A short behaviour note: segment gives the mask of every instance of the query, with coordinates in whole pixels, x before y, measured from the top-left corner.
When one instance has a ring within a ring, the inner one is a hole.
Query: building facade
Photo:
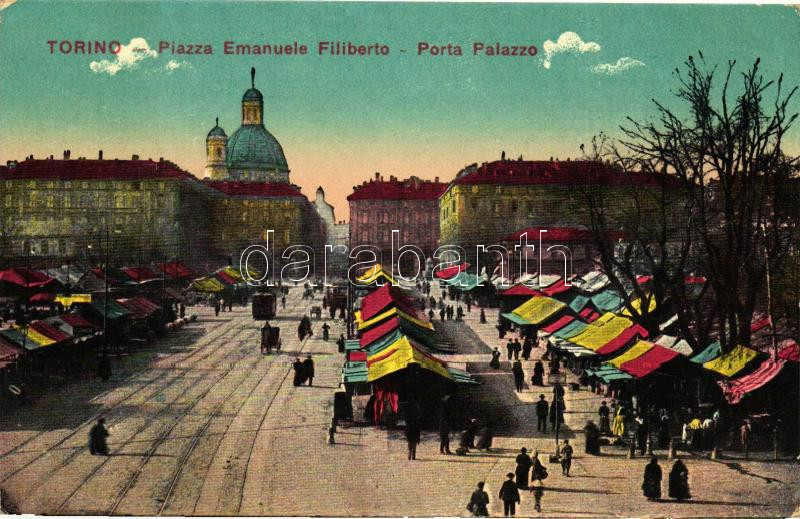
[[[102,151],[98,159],[71,159],[67,151],[61,160],[28,158],[21,162],[9,161],[5,167],[0,167],[0,212],[0,256],[12,263],[28,262],[34,257],[37,262],[52,263],[88,260],[98,262],[107,254],[121,261],[157,260],[203,254],[203,245],[208,242],[209,229],[203,220],[194,215],[208,214],[207,194],[201,183],[169,161],[140,160],[136,155],[130,160],[102,160]]]
[[[328,271],[338,275],[346,272],[348,264],[347,252],[347,247],[349,247],[349,224],[343,221],[336,220],[334,207],[326,201],[324,189],[320,186],[317,190],[313,206],[317,214],[321,220],[325,230],[325,244],[333,249],[329,252]],[[341,253],[342,249],[339,245],[345,247],[344,254]]]
[[[438,246],[439,236],[439,206],[438,199],[447,186],[439,181],[438,177],[433,181],[423,180],[413,176],[402,181],[392,176],[386,181],[380,174],[376,173],[375,178],[354,187],[348,198],[350,213],[350,248],[360,245],[369,245],[378,247],[382,252],[384,262],[390,262],[392,243],[392,230],[399,230],[399,245],[413,245],[419,247],[428,257],[432,256]]]

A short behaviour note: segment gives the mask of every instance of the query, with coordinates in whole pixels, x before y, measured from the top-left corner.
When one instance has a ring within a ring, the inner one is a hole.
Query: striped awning
[[[771,358],[766,360],[756,369],[752,372],[737,379],[724,381],[717,381],[727,401],[731,404],[737,404],[748,394],[762,387],[771,381],[782,371],[787,361],[783,359],[772,360]]]

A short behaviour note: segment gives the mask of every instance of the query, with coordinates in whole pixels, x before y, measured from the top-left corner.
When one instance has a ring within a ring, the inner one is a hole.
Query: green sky
[[[775,6],[511,4],[267,3],[29,2],[22,0],[0,12],[0,160],[56,154],[69,147],[74,156],[95,157],[101,148],[107,157],[166,157],[202,177],[205,136],[217,115],[229,136],[238,126],[240,97],[249,84],[249,67],[258,68],[256,83],[265,95],[265,123],[282,144],[292,171],[291,178],[310,196],[318,184],[326,188],[342,219],[347,217],[344,199],[353,185],[379,171],[387,175],[451,178],[464,164],[495,159],[503,149],[512,157],[540,158],[578,156],[578,146],[600,131],[613,132],[626,116],[641,118],[653,113],[650,98],[668,100],[675,82],[671,72],[691,53],[701,49],[709,62],[723,63],[732,58],[744,65],[761,56],[766,74],[784,73],[791,84],[800,83],[800,15],[794,8]],[[115,56],[51,55],[47,40],[119,40],[124,44],[141,37],[154,49],[160,40],[214,45],[214,56],[156,55],[110,74],[102,59],[115,60]],[[228,56],[221,54],[224,40],[255,43],[305,43],[311,47],[308,56]],[[389,44],[390,56],[369,58],[317,56],[316,45],[320,39]],[[470,56],[474,41],[538,46],[538,57],[487,58]],[[417,43],[461,44],[465,57],[416,56]],[[548,62],[544,51],[547,39],[557,47],[563,33],[576,33],[584,51],[554,53]],[[796,150],[800,141],[796,129],[788,140]]]

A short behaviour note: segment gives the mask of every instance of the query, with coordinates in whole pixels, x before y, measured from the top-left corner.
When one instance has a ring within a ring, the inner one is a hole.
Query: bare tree
[[[629,118],[621,145],[628,160],[666,174],[682,184],[691,204],[691,211],[687,216],[691,239],[697,240],[701,268],[711,291],[716,328],[723,350],[750,343],[750,325],[759,297],[763,294],[768,271],[778,272],[797,234],[796,221],[781,187],[791,183],[798,170],[798,159],[784,154],[783,139],[798,115],[789,109],[797,87],[785,92],[782,75],[776,80],[765,80],[760,70],[760,59],[740,74],[741,88],[734,87],[735,61],[729,62],[720,85],[715,81],[717,68],[708,66],[700,53],[699,62],[690,56],[683,70],[674,71],[680,85],[675,96],[686,105],[678,111],[655,100],[656,120],[638,121]]]

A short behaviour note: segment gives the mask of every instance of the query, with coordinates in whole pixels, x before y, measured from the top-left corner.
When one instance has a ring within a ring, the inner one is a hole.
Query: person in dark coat
[[[571,467],[573,452],[573,447],[569,443],[568,439],[565,439],[559,453],[561,458],[562,474],[566,476],[566,477],[570,477],[569,470],[570,472]]]
[[[642,488],[644,496],[650,501],[661,499],[661,491],[662,471],[655,456],[653,456],[645,468]]]
[[[539,386],[544,386],[543,375],[544,377],[544,368],[543,364],[541,360],[537,360],[534,366],[533,374],[532,379],[532,385]]]
[[[549,406],[544,394],[541,394],[536,404],[537,426],[537,431],[539,432],[546,433],[547,418],[549,410]]]
[[[479,320],[481,324],[486,324],[487,321],[486,318],[485,312],[483,308],[481,308],[480,312],[480,316]]]
[[[179,314],[180,318],[184,318],[186,314],[186,308],[184,304],[185,303],[181,303],[179,309]]]
[[[464,316],[464,311],[462,307],[460,305],[457,309],[456,314],[456,321],[462,321]]]
[[[640,452],[641,457],[645,455],[648,435],[648,425],[646,420],[641,415],[635,419],[636,425],[636,429],[635,433],[636,437],[636,442]]]
[[[484,491],[484,482],[480,481],[477,485],[477,489],[473,493],[467,507],[475,517],[486,517],[489,515],[488,510],[489,498],[488,494]]]
[[[111,377],[111,365],[109,357],[107,355],[103,355],[100,360],[98,366],[98,374],[103,382],[107,382]]]
[[[448,418],[444,415],[440,416],[439,427],[440,449],[440,454],[451,455],[452,453],[449,446],[450,442],[450,427]]]
[[[434,318],[434,311],[432,308],[428,310],[428,318],[430,322],[433,322]]]
[[[518,361],[520,354],[522,350],[522,346],[518,338],[514,339],[513,347],[514,359]]]
[[[221,307],[220,302],[218,299],[215,299],[214,304],[214,308],[215,316],[219,316],[220,311]]]
[[[105,427],[105,419],[101,417],[91,429],[89,435],[89,449],[92,456],[97,454],[107,456],[109,455],[109,451],[106,438],[110,435]]]
[[[496,346],[492,352],[492,359],[489,364],[491,368],[495,369],[499,369],[500,367],[500,360],[501,354],[497,347]]]
[[[523,344],[522,349],[522,358],[525,360],[529,360],[532,349],[532,342],[530,338],[526,337]]]
[[[493,427],[489,424],[485,424],[480,430],[478,436],[478,440],[476,443],[476,449],[490,451],[492,446],[493,438]]]
[[[330,326],[325,323],[324,323],[322,329],[323,327],[323,341],[328,341],[329,339],[329,334]]]
[[[521,361],[515,360],[512,367],[512,371],[515,383],[515,387],[517,392],[522,392],[524,383],[524,372]]]
[[[469,452],[469,449],[475,448],[474,442],[477,429],[477,420],[473,418],[470,422],[467,427],[462,433],[459,446],[465,452]]]
[[[293,363],[294,374],[293,383],[294,386],[299,386],[303,384],[305,380],[304,377],[304,366],[302,361],[297,357]]]
[[[603,434],[609,435],[611,431],[610,430],[610,421],[609,417],[610,411],[607,405],[606,406],[606,401],[602,401],[600,406],[598,410],[600,430]]]
[[[416,421],[412,421],[406,424],[405,433],[408,446],[408,460],[416,460],[416,452],[417,446],[420,442],[420,427]]]
[[[565,406],[563,398],[554,398],[554,400],[550,406],[549,414],[549,418],[552,430],[558,431],[564,422],[564,416]]]
[[[585,440],[585,453],[595,455],[600,455],[600,441],[601,433],[599,429],[592,420],[588,420],[584,428]]]
[[[509,339],[506,345],[507,353],[507,361],[511,361],[513,356],[514,350],[514,345],[513,340]]]
[[[515,471],[516,480],[518,488],[524,490],[528,488],[529,473],[532,463],[530,456],[527,453],[527,449],[523,446],[515,460],[517,465]]]
[[[308,381],[308,385],[311,386],[313,385],[313,380],[315,373],[314,363],[311,355],[309,354],[303,363],[303,372],[305,377]]]
[[[691,498],[688,481],[688,470],[685,465],[681,460],[676,460],[669,475],[669,496],[679,501]]]
[[[531,476],[531,481],[538,481],[540,484],[548,475],[546,469],[539,459],[538,455],[538,451],[534,451],[534,452],[531,458],[532,465]]]
[[[281,304],[283,309],[287,308],[286,307],[286,298],[287,297],[283,296],[281,298]]]
[[[446,313],[445,309],[442,307],[439,312],[440,319],[441,321],[445,321]]]
[[[502,485],[499,492],[499,498],[504,502],[504,516],[514,516],[516,504],[520,502],[520,497],[517,485],[514,481],[514,473],[507,473],[507,480]]]
[[[345,339],[343,334],[340,334],[340,336],[336,343],[337,343],[339,353],[344,353],[345,351]]]

